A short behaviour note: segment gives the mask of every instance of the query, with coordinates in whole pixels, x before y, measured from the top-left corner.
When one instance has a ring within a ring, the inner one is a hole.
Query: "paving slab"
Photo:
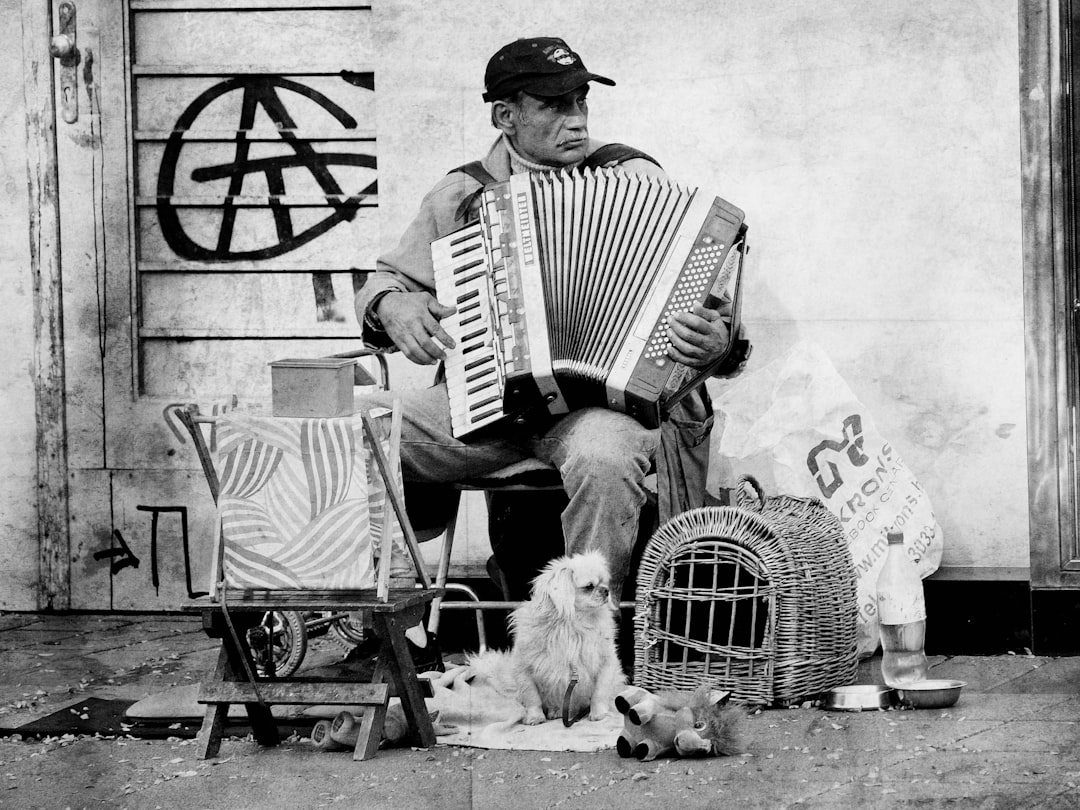
[[[945,720],[957,721],[972,720],[995,720],[1004,721],[1027,718],[1032,719],[1041,718],[1054,719],[1058,707],[1069,705],[1071,696],[1064,694],[1055,694],[1019,695],[1007,693],[987,692],[978,692],[966,686],[957,704],[947,709],[923,710],[914,713],[920,716],[939,716]],[[1059,710],[1063,716],[1056,719],[1064,719],[1064,715],[1068,713],[1069,708],[1063,708]],[[1080,707],[1073,703],[1074,711],[1080,711]]]
[[[17,628],[31,624],[37,621],[37,616],[33,614],[4,614],[0,616],[0,631]]]
[[[438,745],[430,750],[384,749],[372,761],[354,762],[348,752],[320,752],[307,738],[295,735],[276,748],[262,748],[249,739],[227,738],[215,760],[195,760],[194,740],[146,740],[68,736],[33,742],[0,737],[0,810],[11,808],[285,808],[360,807],[369,809],[518,810],[561,808],[770,808],[1050,808],[1080,808],[1080,658],[1012,656],[937,656],[931,659],[933,676],[966,680],[969,684],[954,708],[918,711],[828,712],[816,707],[765,710],[747,719],[748,752],[742,756],[702,760],[669,759],[646,763],[622,759],[612,750],[592,754],[492,751]],[[93,696],[138,698],[200,679],[214,663],[217,648],[192,617],[19,617],[0,618],[0,722],[34,718]],[[343,653],[320,637],[311,647],[309,667],[330,664]],[[880,683],[880,660],[860,662],[858,682]]]
[[[1056,800],[1061,807],[1075,807],[1080,798],[1075,782],[1058,781],[1048,759],[1042,767],[1020,754],[973,752],[914,756],[880,767],[868,762],[828,771],[794,756],[770,760],[753,756],[706,760],[665,760],[649,763],[621,760],[612,751],[589,755],[447,749],[382,751],[375,760],[357,763],[346,753],[319,753],[303,740],[292,740],[275,749],[262,749],[249,741],[227,741],[217,761],[195,761],[190,744],[81,740],[62,747],[33,746],[34,753],[7,760],[10,744],[0,744],[1,806],[145,808],[299,807],[430,808],[444,810],[561,808],[752,807],[756,808],[833,807],[1037,807]],[[41,805],[11,804],[29,795]],[[1073,772],[1080,772],[1076,759],[1068,761]]]
[[[1072,657],[1063,658],[1055,658],[1033,659],[1040,664],[1031,670],[1023,673],[1017,673],[1012,680],[995,687],[982,690],[989,692],[1014,692],[1026,694],[1059,693],[1080,694],[1080,658]]]
[[[1030,719],[1039,719],[1071,722],[1080,720],[1080,696],[1068,694],[1055,695],[1047,694],[1048,695],[1029,696],[1026,704],[1031,707]],[[987,701],[991,696],[987,695]]]
[[[78,647],[80,635],[76,630],[60,628],[38,628],[31,625],[23,625],[18,627],[4,630],[0,635],[0,652],[24,649],[39,649],[64,644],[69,647]]]

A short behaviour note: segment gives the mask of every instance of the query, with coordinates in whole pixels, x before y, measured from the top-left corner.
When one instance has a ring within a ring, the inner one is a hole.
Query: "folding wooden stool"
[[[221,520],[217,521],[217,581],[221,583],[213,595],[187,608],[202,613],[204,631],[222,642],[215,673],[202,686],[198,701],[207,706],[197,743],[197,757],[204,759],[218,755],[230,704],[244,704],[256,742],[265,746],[275,745],[281,740],[270,705],[355,705],[365,707],[353,759],[373,758],[379,745],[391,691],[400,699],[413,744],[426,748],[435,744],[434,732],[404,633],[421,622],[429,603],[444,592],[432,586],[424,567],[416,538],[406,514],[404,500],[381,444],[379,432],[368,412],[360,413],[365,438],[386,488],[387,497],[400,524],[419,582],[418,588],[390,589],[391,536],[389,515],[384,516],[380,558],[375,588],[348,590],[315,590],[304,588],[224,588]],[[298,611],[365,612],[371,615],[374,633],[379,643],[376,667],[369,683],[342,677],[311,678],[297,673],[281,679],[274,676],[272,655],[266,671],[260,674],[245,638],[248,631],[259,626],[262,615],[274,611]],[[174,410],[193,441],[216,503],[220,492],[220,480],[202,425],[214,425],[221,417],[200,415],[197,406],[191,405]],[[394,407],[390,433],[390,457],[395,457],[400,429],[400,410]]]

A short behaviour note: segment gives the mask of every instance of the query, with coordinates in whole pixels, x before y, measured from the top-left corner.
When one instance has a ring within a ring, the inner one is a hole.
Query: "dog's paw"
[[[543,710],[541,707],[528,707],[525,712],[523,722],[526,725],[538,725],[544,723],[547,719]]]
[[[612,713],[603,707],[590,709],[589,718],[590,721],[599,721],[608,717]]]

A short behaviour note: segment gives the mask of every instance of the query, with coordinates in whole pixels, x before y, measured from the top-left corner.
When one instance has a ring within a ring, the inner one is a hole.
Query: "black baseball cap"
[[[560,37],[521,38],[502,47],[490,58],[485,72],[483,100],[489,102],[504,98],[523,90],[538,97],[555,97],[571,91],[591,81],[610,86],[616,85],[613,80],[588,71],[577,54]]]

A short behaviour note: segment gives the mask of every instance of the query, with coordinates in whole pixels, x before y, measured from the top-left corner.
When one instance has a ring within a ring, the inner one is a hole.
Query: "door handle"
[[[80,55],[77,45],[76,9],[74,3],[66,0],[60,4],[58,12],[59,22],[59,33],[53,36],[50,42],[50,54],[60,62],[60,94],[62,119],[69,124],[78,121],[78,87],[77,68],[80,61]]]

